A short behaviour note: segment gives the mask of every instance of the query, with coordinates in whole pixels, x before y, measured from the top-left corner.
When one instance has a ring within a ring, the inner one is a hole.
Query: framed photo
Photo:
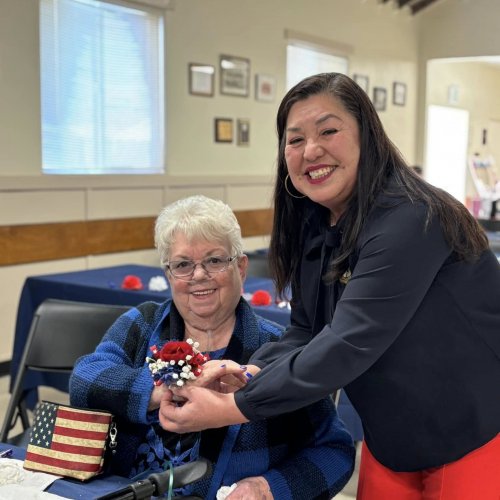
[[[374,106],[377,111],[385,111],[387,106],[387,92],[385,88],[381,87],[374,87],[373,92],[373,102]]]
[[[257,74],[255,77],[255,96],[256,100],[269,102],[274,101],[276,92],[276,80],[273,76],[261,74]]]
[[[242,146],[248,146],[250,143],[250,121],[246,119],[237,119],[237,145]]]
[[[353,80],[368,94],[369,88],[369,77],[365,75],[358,74],[354,74],[353,76]]]
[[[246,97],[249,95],[250,69],[250,63],[249,59],[238,57],[224,55],[220,55],[220,90],[221,94]]]
[[[215,118],[214,122],[215,142],[224,143],[233,143],[233,119],[227,118]]]
[[[214,86],[215,66],[204,64],[190,63],[188,67],[189,75],[189,93],[193,95],[206,96],[214,96]]]
[[[406,85],[405,83],[398,82],[394,82],[393,85],[393,104],[395,105],[404,106],[406,102],[406,94],[407,90]]]

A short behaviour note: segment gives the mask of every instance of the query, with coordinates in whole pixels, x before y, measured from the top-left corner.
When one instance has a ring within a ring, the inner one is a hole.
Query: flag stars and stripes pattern
[[[110,413],[69,407],[48,402],[42,402],[37,410],[24,465],[26,469],[42,471],[59,475],[74,477],[84,480],[90,478],[101,471],[105,446],[112,417]]]

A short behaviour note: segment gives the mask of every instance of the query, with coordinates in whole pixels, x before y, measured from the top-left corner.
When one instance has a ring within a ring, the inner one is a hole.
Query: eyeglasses
[[[166,266],[166,267],[174,277],[185,281],[189,281],[194,273],[195,269],[200,264],[204,271],[210,274],[222,272],[226,270],[229,266],[238,256],[229,257],[221,256],[211,256],[197,262],[188,260],[170,261]]]

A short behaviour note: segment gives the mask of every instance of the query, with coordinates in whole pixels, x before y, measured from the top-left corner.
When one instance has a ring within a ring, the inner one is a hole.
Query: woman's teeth
[[[193,292],[194,295],[198,295],[198,296],[211,294],[212,292],[213,294],[214,290],[207,290],[203,291],[199,291]]]
[[[312,179],[317,179],[325,176],[329,174],[333,171],[333,167],[324,167],[308,172],[308,174],[311,178]]]

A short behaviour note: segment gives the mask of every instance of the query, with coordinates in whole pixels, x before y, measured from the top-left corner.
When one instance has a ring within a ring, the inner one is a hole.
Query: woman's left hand
[[[237,482],[237,486],[226,498],[226,500],[273,500],[274,498],[269,487],[268,483],[264,477],[258,476],[260,477],[249,477]]]

